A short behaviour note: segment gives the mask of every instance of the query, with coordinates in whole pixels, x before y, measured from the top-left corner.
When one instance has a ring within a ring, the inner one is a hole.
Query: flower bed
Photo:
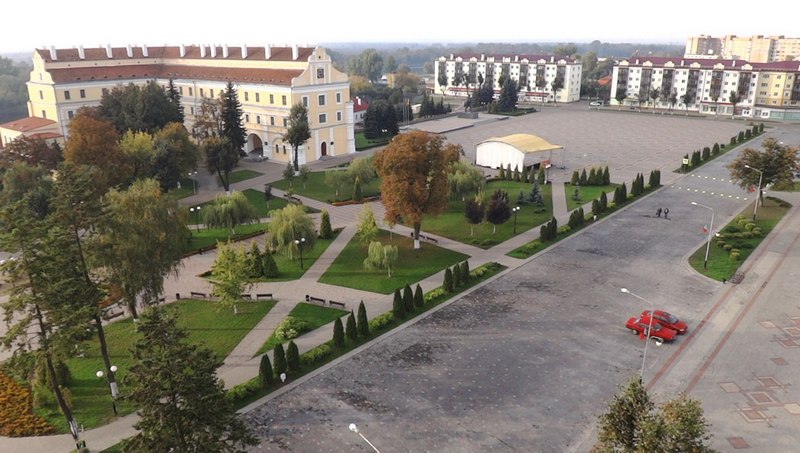
[[[15,381],[4,373],[0,372],[0,435],[14,437],[35,436],[49,434],[55,430],[45,420],[32,412],[32,398],[29,390]]]

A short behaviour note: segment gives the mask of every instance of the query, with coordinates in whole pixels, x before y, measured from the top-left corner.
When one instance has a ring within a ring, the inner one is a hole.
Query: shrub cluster
[[[310,329],[310,324],[300,319],[290,316],[286,316],[280,323],[276,329],[274,334],[277,340],[281,342],[293,339],[306,332]]]
[[[556,239],[558,231],[558,223],[554,216],[547,224],[541,226],[540,231],[540,241],[544,242],[554,240]]]
[[[713,148],[705,147],[701,150],[694,150],[690,159],[689,154],[684,155],[684,159],[689,159],[690,161],[688,168],[692,168],[698,166],[703,162],[707,161],[718,155],[725,145],[721,145],[718,143],[714,143]],[[759,125],[754,125],[740,132],[736,135],[731,137],[729,144],[732,147],[749,139],[763,132],[764,124],[760,123]],[[686,168],[688,167],[682,164],[682,168]]]
[[[34,436],[50,434],[55,430],[42,418],[32,413],[32,398],[29,389],[19,384],[4,373],[0,372],[0,435],[13,437]]]
[[[605,186],[610,185],[610,175],[608,165],[604,169],[592,167],[587,175],[585,167],[580,173],[576,170],[573,172],[571,180],[571,185],[592,186]]]

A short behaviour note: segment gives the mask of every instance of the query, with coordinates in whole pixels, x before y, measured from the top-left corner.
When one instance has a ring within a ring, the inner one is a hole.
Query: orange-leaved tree
[[[447,206],[449,187],[447,172],[449,164],[457,161],[462,153],[461,145],[445,144],[442,136],[420,131],[412,131],[395,137],[387,147],[375,155],[373,164],[381,180],[381,197],[386,210],[386,220],[402,218],[406,222],[414,226],[414,249],[420,249],[419,234],[423,215],[435,215],[444,211]]]
[[[119,136],[112,123],[100,117],[95,109],[83,107],[69,124],[69,136],[64,151],[64,160],[82,165],[92,165],[98,167],[107,180],[99,183],[105,187],[113,187],[127,182],[132,177],[127,156],[120,149],[118,145]]]

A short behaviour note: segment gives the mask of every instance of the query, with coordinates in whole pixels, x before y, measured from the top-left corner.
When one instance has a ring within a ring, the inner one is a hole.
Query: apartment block
[[[716,38],[705,35],[688,37],[686,44],[684,58],[708,58],[744,60],[755,63],[775,62],[800,60],[800,38],[788,38],[784,36],[769,36],[759,35],[742,37],[734,35],[727,35],[720,38]]]

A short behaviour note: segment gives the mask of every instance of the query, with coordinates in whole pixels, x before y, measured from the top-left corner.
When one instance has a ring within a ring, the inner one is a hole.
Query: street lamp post
[[[196,177],[198,173],[196,170],[192,172],[189,172],[188,174],[191,179],[192,177],[193,185],[193,194],[197,195],[196,182]]]
[[[653,317],[655,309],[654,308],[654,304],[648,300],[636,294],[631,292],[626,288],[621,288],[621,292],[628,294],[647,303],[651,306],[651,313],[650,320],[647,332],[641,370],[640,373],[640,378],[643,377],[643,373],[644,369],[647,351],[651,330],[652,332]]]
[[[118,387],[116,382],[113,378],[114,373],[119,369],[115,365],[111,365],[109,369],[110,373],[108,374],[108,378],[111,392],[112,400],[112,409],[115,416],[118,414],[115,402],[116,399],[119,395]],[[105,373],[102,371],[97,371],[96,376],[101,379],[102,379]]]
[[[302,270],[303,268],[303,245],[306,241],[306,240],[303,236],[301,239],[297,240],[297,239],[293,242],[298,246],[300,254],[300,265]]]
[[[691,204],[697,206],[705,208],[711,211],[711,222],[708,231],[707,245],[705,254],[704,265],[704,269],[707,269],[708,255],[709,257],[710,242],[713,229],[715,212],[713,208],[696,202],[691,202]]]
[[[513,234],[516,235],[517,218],[517,214],[521,208],[519,206],[515,206],[517,207],[512,208],[512,210],[514,214],[514,221]]]
[[[759,172],[759,179],[757,195],[754,206],[753,219],[754,221],[756,218],[756,214],[759,201],[761,198],[761,187],[763,176],[763,171],[755,168],[748,165],[745,165],[745,169],[746,168]]]
[[[199,216],[201,208],[201,206],[196,206],[198,207],[194,207],[190,208],[190,212],[195,213],[196,223],[196,231],[200,232],[199,231]]]
[[[380,451],[362,434],[359,430],[356,424],[352,423],[349,425],[349,429],[354,432],[358,434],[376,453],[380,453]]]

